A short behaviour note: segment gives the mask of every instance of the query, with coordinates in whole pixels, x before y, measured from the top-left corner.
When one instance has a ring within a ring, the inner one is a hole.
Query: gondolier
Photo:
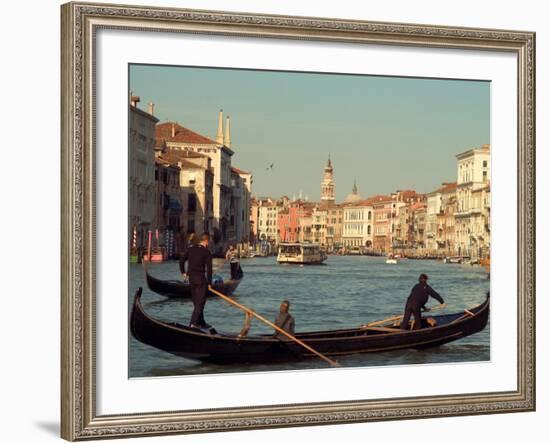
[[[198,244],[190,246],[181,257],[179,263],[181,272],[184,276],[188,276],[191,289],[194,308],[190,321],[190,327],[197,328],[208,328],[211,326],[206,323],[203,313],[206,301],[207,287],[212,284],[212,256],[208,248],[209,242],[209,233],[203,233],[199,238]],[[186,262],[188,262],[187,273],[186,270]]]
[[[421,310],[430,310],[424,306],[427,303],[430,296],[436,299],[442,304],[444,304],[443,298],[432,288],[427,284],[428,276],[422,273],[419,277],[419,282],[412,289],[406,303],[403,319],[401,325],[401,329],[409,329],[409,321],[412,314],[414,317],[414,329],[421,329]]]

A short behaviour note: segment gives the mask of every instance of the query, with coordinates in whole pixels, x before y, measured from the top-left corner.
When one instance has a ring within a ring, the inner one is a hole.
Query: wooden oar
[[[383,320],[371,322],[363,325],[361,326],[362,328],[380,325],[382,325],[386,323],[395,321],[400,320],[404,317],[404,313],[403,315],[394,316]],[[439,305],[429,309],[431,310],[429,311],[440,310],[438,309],[443,309],[447,306],[445,303]]]
[[[217,295],[224,300],[256,318],[261,321],[265,323],[277,331],[319,357],[327,362],[334,367],[340,367],[341,365],[335,361],[325,356],[294,336],[276,325],[262,316],[258,314],[251,309],[235,301],[229,297],[222,293],[209,286],[208,289],[213,293]]]

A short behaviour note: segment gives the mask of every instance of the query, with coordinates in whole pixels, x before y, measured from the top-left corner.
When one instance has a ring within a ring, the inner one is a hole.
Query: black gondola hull
[[[146,270],[145,276],[147,284],[150,290],[160,295],[171,298],[191,298],[191,288],[189,284],[183,281],[173,280],[161,280],[151,276]],[[225,282],[213,284],[212,287],[216,290],[226,295],[231,296],[239,285],[242,279],[237,280],[229,280]],[[211,296],[215,295],[209,290],[207,295]]]
[[[135,298],[130,321],[132,334],[138,341],[181,357],[219,364],[294,361],[314,357],[314,355],[295,342],[274,338],[268,335],[244,337],[226,334],[210,334],[175,323],[166,323],[148,316],[143,310],[140,299],[140,289]],[[489,314],[489,297],[484,303],[470,310],[474,315],[466,316],[462,313],[434,316],[439,325],[411,331],[398,330],[388,333],[373,331],[366,331],[360,328],[295,334],[298,338],[322,354],[332,357],[363,353],[390,351],[409,348],[426,348],[441,345],[477,333],[486,327]]]

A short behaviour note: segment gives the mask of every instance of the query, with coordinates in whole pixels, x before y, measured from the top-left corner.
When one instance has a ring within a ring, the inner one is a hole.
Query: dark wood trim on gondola
[[[235,334],[218,333],[214,334],[188,327],[179,323],[165,322],[154,318],[145,313],[141,301],[141,287],[135,294],[130,321],[131,333],[136,340],[159,349],[186,358],[223,364],[232,363],[263,363],[298,360],[315,356],[295,343],[265,335],[239,337]],[[397,327],[378,330],[371,328],[367,330],[359,328],[298,333],[295,336],[326,356],[339,356],[362,353],[377,352],[410,348],[426,348],[441,345],[479,332],[486,327],[489,316],[489,296],[483,303],[469,310],[473,315],[464,316],[464,311],[453,314],[432,316],[438,323],[433,327],[427,326],[417,330],[401,330]]]
[[[183,281],[177,280],[161,280],[154,277],[145,269],[145,279],[150,290],[160,295],[171,298],[191,298],[191,289],[189,284]],[[229,280],[222,283],[216,283],[212,285],[213,288],[229,296],[232,295],[242,280],[242,276],[241,279]],[[208,291],[208,296],[214,296],[212,292]]]

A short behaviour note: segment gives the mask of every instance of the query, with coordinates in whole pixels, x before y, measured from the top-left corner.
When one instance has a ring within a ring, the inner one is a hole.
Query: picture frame
[[[207,432],[419,418],[531,411],[535,410],[535,36],[532,32],[373,22],[306,17],[276,16],[242,13],[99,4],[74,2],[62,5],[62,57],[61,61],[62,91],[61,138],[62,142],[61,211],[62,266],[61,341],[61,437],[71,441],[100,438]],[[98,243],[96,216],[98,208],[96,189],[99,179],[96,164],[96,87],[96,35],[101,28],[125,32],[152,32],[284,40],[288,42],[307,41],[435,49],[461,49],[513,54],[517,59],[517,202],[517,321],[517,390],[371,399],[314,402],[244,407],[223,407],[176,411],[170,409],[137,414],[130,410],[122,413],[102,415],[97,413],[97,374],[96,369],[97,339],[96,262]]]

